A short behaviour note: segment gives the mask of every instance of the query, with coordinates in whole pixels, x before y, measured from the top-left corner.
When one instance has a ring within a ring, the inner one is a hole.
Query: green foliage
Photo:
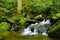
[[[21,14],[17,14],[11,17],[7,17],[7,20],[12,23],[14,24],[14,22],[17,26],[17,29],[19,27],[20,28],[25,27],[26,18],[24,16],[26,15],[23,13]],[[17,22],[17,23],[16,24],[16,22]]]
[[[25,8],[24,8],[25,7],[25,4],[24,3],[25,0],[23,0],[23,3],[22,3],[23,5],[22,5],[22,13],[21,14],[17,14],[17,0],[0,0],[0,20],[1,22],[6,22],[11,24],[12,23],[12,25],[17,22],[18,24],[17,24],[19,27],[25,27],[26,24],[25,22],[28,20],[29,21],[30,20],[30,16],[29,15],[31,14],[32,15],[31,18],[33,18],[33,19],[31,19],[32,21],[35,21],[35,19],[40,19],[41,18],[43,19],[43,18],[53,18],[53,19],[59,19],[60,17],[59,15],[60,15],[60,0],[47,0],[47,1],[44,1],[44,0],[30,0],[28,1],[28,7],[27,8],[29,9],[27,11],[28,11],[28,14],[29,14],[27,20],[26,20],[26,17],[25,16],[26,16]],[[31,13],[29,14],[29,13]],[[24,13],[25,12],[25,13]],[[36,15],[36,16],[35,16]],[[46,16],[45,15],[46,15]],[[1,23],[0,23],[1,24]],[[5,30],[5,29],[4,30]]]
[[[1,22],[0,25],[0,31],[8,31],[10,28],[10,24],[9,24],[6,22]]]
[[[19,20],[19,23],[22,25],[24,25],[26,21],[26,18],[21,18],[23,19]]]
[[[58,19],[60,16],[59,17],[60,11],[60,0],[50,0],[52,1],[52,5],[50,5],[50,9],[51,7],[50,11],[50,15],[49,16],[54,19]]]
[[[43,12],[50,6],[46,3],[48,2],[44,2],[41,0],[30,0],[28,6],[28,11],[31,12],[39,14],[41,14],[41,12]]]
[[[22,13],[22,14],[16,14],[17,13],[17,0],[11,0],[9,1],[9,0],[2,0],[0,1],[0,21],[4,22],[3,21],[9,23],[11,25],[11,28],[13,24],[17,22],[17,24],[15,24],[20,27],[20,25],[22,25],[24,21],[24,20],[21,19],[24,19],[25,13]],[[19,23],[19,22],[21,20],[22,22]],[[18,22],[17,21],[18,21]],[[12,24],[11,24],[12,23]],[[5,28],[5,27],[4,27]],[[4,29],[5,30],[5,29]]]
[[[9,19],[16,13],[17,9],[17,2],[13,0],[8,1],[10,0],[0,0],[0,21],[5,21],[5,23],[7,19],[7,21],[11,20],[13,23],[14,19],[12,18],[13,19]]]
[[[54,14],[52,18],[55,19],[56,19],[60,18],[60,13],[56,13],[58,14]]]
[[[58,13],[60,13],[60,0],[46,0],[48,1],[40,0],[29,0],[28,3],[28,8],[27,6],[28,10],[28,11],[31,15],[31,12],[33,16],[33,14],[37,16],[38,16],[38,14],[43,16],[44,17],[48,16],[46,17],[49,18],[58,19],[60,17],[54,16]],[[23,11],[24,9],[24,5],[25,7],[24,0],[23,1]],[[44,16],[45,15],[47,16]]]
[[[7,20],[11,22],[12,23],[13,23],[22,19],[24,19],[25,14],[23,13],[21,14],[17,14],[11,17],[7,17]]]
[[[12,13],[16,12],[17,4],[15,1],[11,0],[10,1],[8,0],[1,0],[0,3],[0,15],[2,15],[6,16],[11,14]]]

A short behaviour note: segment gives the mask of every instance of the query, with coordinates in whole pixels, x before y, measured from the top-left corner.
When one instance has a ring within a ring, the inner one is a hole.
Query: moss
[[[44,17],[41,15],[39,15],[35,17],[35,19],[42,18]]]
[[[49,34],[50,37],[60,38],[60,20],[55,24],[54,24],[48,34]]]
[[[0,32],[0,38],[1,36],[3,40],[52,40],[54,39],[44,36],[43,36],[39,34],[35,36],[21,36],[20,33],[11,31],[12,32]]]

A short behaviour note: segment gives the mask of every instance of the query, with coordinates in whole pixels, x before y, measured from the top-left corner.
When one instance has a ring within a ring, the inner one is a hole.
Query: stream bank
[[[9,32],[0,32],[0,40],[59,40],[59,39],[46,37],[47,36],[43,36],[39,34],[35,36],[21,36],[20,33],[12,31],[7,31]]]

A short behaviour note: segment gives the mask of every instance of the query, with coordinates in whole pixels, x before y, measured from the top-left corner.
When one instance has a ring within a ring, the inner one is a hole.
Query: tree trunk
[[[17,7],[18,5],[17,12],[20,13],[21,13],[22,7],[22,0],[17,0]]]
[[[29,20],[30,19],[30,15],[28,11],[28,1],[30,0],[25,0],[25,3],[24,10],[26,14],[27,19],[25,20]]]
[[[28,11],[28,0],[25,0],[25,4],[24,9],[27,15]]]

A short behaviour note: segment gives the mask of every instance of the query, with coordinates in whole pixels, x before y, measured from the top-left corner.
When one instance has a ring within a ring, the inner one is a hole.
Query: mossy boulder
[[[57,22],[57,23],[53,25],[51,29],[48,34],[50,37],[60,38],[60,20],[58,21]]]

